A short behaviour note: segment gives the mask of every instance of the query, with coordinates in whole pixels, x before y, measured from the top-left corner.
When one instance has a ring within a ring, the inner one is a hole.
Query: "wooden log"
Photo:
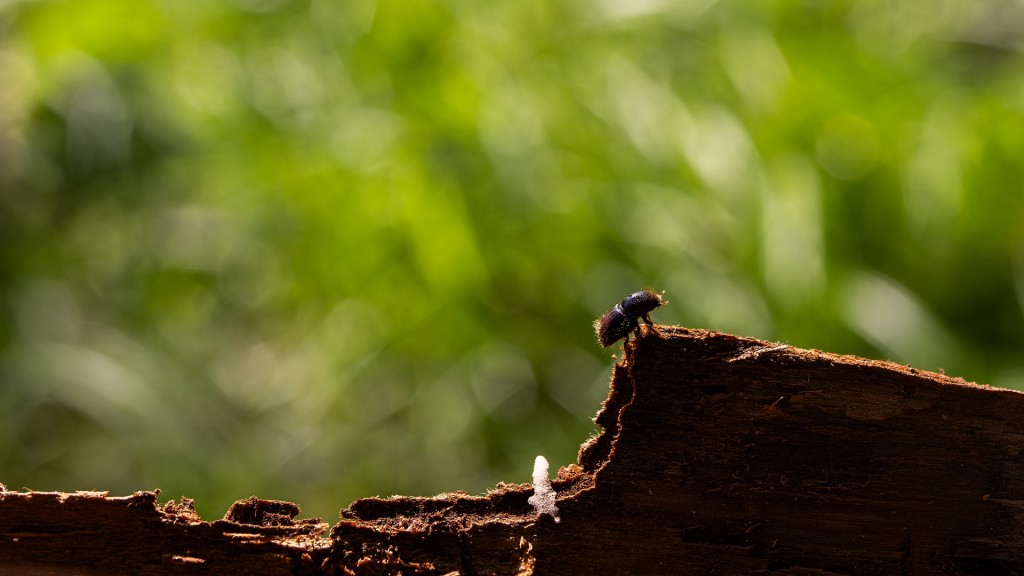
[[[1024,574],[1024,395],[889,363],[812,351],[719,333],[660,326],[656,332],[645,327],[614,369],[611,391],[596,419],[604,431],[581,447],[578,463],[561,468],[553,482],[560,521],[530,506],[530,484],[501,484],[485,495],[444,494],[431,498],[367,498],[349,505],[326,539],[316,534],[326,526],[317,520],[296,522],[297,506],[250,499],[223,521],[202,523],[187,504],[157,505],[153,491],[119,499],[88,495],[0,492],[0,564],[22,573],[65,573],[69,565],[85,573],[139,572],[157,574],[228,573],[248,565],[248,573],[271,574],[781,574]]]

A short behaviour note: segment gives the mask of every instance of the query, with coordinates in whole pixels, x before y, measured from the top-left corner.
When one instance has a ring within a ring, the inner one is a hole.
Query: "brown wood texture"
[[[318,573],[330,546],[319,536],[328,526],[318,519],[294,520],[299,510],[296,504],[252,498],[236,502],[221,521],[204,522],[198,516],[190,499],[157,505],[158,491],[148,491],[125,497],[110,497],[104,492],[57,493],[53,492],[0,492],[0,575],[198,574],[281,575]]]
[[[614,369],[611,391],[596,419],[604,433],[582,445],[578,463],[561,468],[554,482],[561,522],[532,510],[530,484],[501,484],[484,496],[452,493],[430,498],[372,498],[355,501],[325,538],[317,535],[327,527],[316,519],[296,522],[297,506],[249,498],[236,504],[223,521],[201,522],[188,502],[158,505],[156,492],[142,492],[123,499],[92,493],[71,494],[0,492],[0,573],[23,574],[464,574],[804,574],[1024,574],[1024,394],[982,386],[889,363],[836,355],[717,333],[660,326],[657,333],[645,327]],[[533,462],[523,462],[525,477]]]

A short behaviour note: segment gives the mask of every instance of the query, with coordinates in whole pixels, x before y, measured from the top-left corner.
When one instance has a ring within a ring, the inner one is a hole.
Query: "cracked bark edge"
[[[320,536],[329,526],[317,518],[294,520],[299,511],[294,504],[252,497],[235,503],[224,519],[208,522],[201,521],[190,498],[157,505],[157,491],[138,491],[128,497],[111,497],[105,492],[22,492],[0,491],[0,574],[32,575],[134,573],[163,574],[215,573],[220,574],[317,574],[328,554],[329,543]]]

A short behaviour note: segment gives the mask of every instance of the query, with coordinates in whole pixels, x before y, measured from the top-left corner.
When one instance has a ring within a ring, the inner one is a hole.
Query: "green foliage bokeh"
[[[626,294],[643,286],[665,291],[671,306],[654,312],[658,320],[901,362],[1006,387],[1024,385],[1024,167],[1024,5],[982,1],[911,2],[509,1],[149,0],[12,1],[0,2],[0,480],[12,488],[130,490],[162,488],[166,497],[192,496],[207,519],[248,495],[298,501],[305,513],[335,520],[337,509],[359,496],[486,490],[499,481],[528,482],[534,455],[543,454],[556,466],[572,463],[607,389],[612,351],[598,349],[589,323]]]

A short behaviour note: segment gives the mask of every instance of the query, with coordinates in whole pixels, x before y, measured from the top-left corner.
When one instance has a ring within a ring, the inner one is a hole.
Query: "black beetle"
[[[625,298],[611,310],[595,321],[594,326],[600,344],[604,347],[608,347],[624,337],[629,342],[629,333],[635,330],[639,336],[639,324],[638,320],[642,318],[646,324],[654,326],[649,316],[650,312],[659,307],[668,303],[662,299],[663,292],[659,294],[649,290],[643,290],[633,293]]]

